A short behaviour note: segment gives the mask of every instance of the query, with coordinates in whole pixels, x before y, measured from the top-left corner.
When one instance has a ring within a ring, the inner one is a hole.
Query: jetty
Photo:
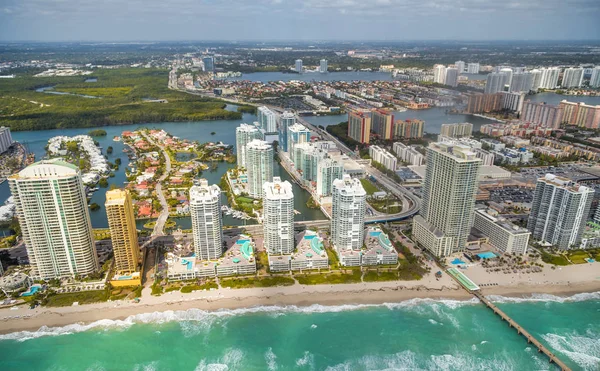
[[[517,334],[522,336],[526,339],[528,343],[536,347],[539,353],[544,353],[549,359],[550,363],[553,363],[563,371],[571,371],[571,369],[544,345],[508,315],[500,309],[483,295],[479,287],[464,274],[459,270],[455,268],[448,268],[447,273],[466,290],[480,300],[481,303],[491,310],[504,321],[508,323],[509,327],[514,328],[517,332]]]

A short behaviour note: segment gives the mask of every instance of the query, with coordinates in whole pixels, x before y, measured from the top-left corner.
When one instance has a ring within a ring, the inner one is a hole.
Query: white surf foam
[[[303,357],[300,358],[296,360],[296,366],[300,368],[313,370],[315,368],[314,361],[314,355],[312,355],[309,351],[305,351]]]
[[[550,333],[548,334],[542,335],[542,338],[547,341],[550,346],[557,351],[564,354],[570,359],[585,370],[596,370],[600,369],[600,341],[598,341],[599,334],[594,334],[588,331],[587,336],[576,334],[559,335]]]
[[[277,370],[278,366],[276,361],[277,357],[273,351],[272,348],[269,347],[264,356],[269,371],[273,371]]]
[[[488,299],[496,303],[512,303],[535,302],[556,302],[560,303],[571,302],[576,302],[592,300],[600,300],[600,292],[594,292],[590,293],[579,293],[568,297],[558,296],[547,294],[533,294],[527,297],[506,297],[498,295],[492,295],[486,296]]]

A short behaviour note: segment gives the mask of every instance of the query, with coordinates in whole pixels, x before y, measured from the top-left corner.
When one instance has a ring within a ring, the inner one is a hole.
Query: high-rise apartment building
[[[523,92],[527,93],[533,89],[534,79],[534,75],[529,72],[523,72],[521,73],[517,73],[513,74],[512,79],[509,90],[511,92],[518,92],[516,93]]]
[[[302,73],[303,71],[303,61],[301,59],[297,59],[295,62],[295,71],[298,73]]]
[[[472,74],[478,74],[480,69],[480,64],[478,63],[468,63],[467,66],[467,73]]]
[[[369,143],[371,127],[372,121],[371,112],[367,111],[352,111],[352,110],[348,112],[348,136],[358,142],[363,143]]]
[[[406,145],[400,142],[393,143],[393,150],[400,159],[400,160],[409,164],[409,165],[413,165],[420,166],[425,164],[425,156],[414,148]]]
[[[84,276],[98,271],[98,262],[84,187],[79,169],[73,165],[56,159],[35,163],[8,178],[10,188],[16,207],[16,211],[32,270],[30,276],[35,279],[49,279],[65,277]]]
[[[6,152],[11,145],[12,145],[13,141],[11,134],[10,128],[2,126],[1,128],[0,126],[0,154]]]
[[[450,68],[446,68],[445,75],[445,80],[444,84],[449,86],[456,87],[458,86],[458,78],[460,73],[458,69],[449,67]]]
[[[463,61],[456,61],[455,64],[455,66],[459,74],[461,74],[465,72],[465,62]]]
[[[369,154],[373,161],[377,162],[381,164],[386,168],[395,172],[397,168],[397,158],[391,153],[385,149],[379,146],[375,145],[371,145],[369,148]]]
[[[529,238],[531,234],[527,229],[519,227],[501,217],[494,216],[483,210],[476,210],[474,216],[473,227],[480,231],[489,238],[490,243],[504,253],[523,255],[527,253]]]
[[[288,129],[295,124],[295,115],[289,111],[285,111],[280,117],[279,134],[279,147],[283,152],[288,152]]]
[[[261,128],[265,130],[266,133],[277,133],[277,126],[278,114],[266,107],[262,106],[257,108],[257,117]]]
[[[560,107],[563,111],[562,121],[563,121],[570,125],[574,125],[591,129],[596,129],[600,128],[600,105],[592,106],[593,105],[588,105],[582,102],[578,103],[561,100]]]
[[[419,243],[433,254],[439,257],[462,251],[465,247],[472,223],[481,159],[477,158],[475,154],[470,147],[451,143],[431,143],[427,150],[427,164],[423,190],[423,196],[420,214],[413,219],[413,235]]]
[[[214,72],[215,68],[214,63],[214,57],[212,56],[208,56],[203,58],[202,57],[202,61],[204,66],[204,71],[207,72]]]
[[[576,183],[569,179],[551,174],[547,174],[544,178],[538,178],[527,227],[532,233],[532,237],[537,240],[549,243],[563,250],[578,248],[585,225],[589,214],[594,192],[593,189]]]
[[[317,175],[316,186],[317,194],[324,197],[329,196],[332,194],[333,181],[336,179],[342,179],[344,172],[344,168],[342,163],[336,160],[329,158],[319,161],[317,168]]]
[[[106,198],[105,207],[112,243],[114,258],[115,269],[120,274],[132,273],[138,271],[140,252],[135,218],[131,196],[129,190],[125,189],[114,189],[106,192]]]
[[[208,185],[207,179],[201,179],[199,185],[192,186],[189,191],[190,197],[189,204],[192,226],[192,231],[195,256],[200,260],[217,260],[223,253],[223,243],[221,211],[221,189],[216,185]]]
[[[248,184],[248,192],[251,198],[262,198],[263,184],[273,178],[273,165],[274,151],[272,146],[267,142],[260,140],[253,140],[246,145],[246,164]]]
[[[292,190],[292,185],[287,181],[283,181],[278,177],[274,177],[271,181],[264,183],[263,214],[264,242],[264,246],[268,254],[291,254],[294,250],[294,198]]]
[[[423,138],[424,126],[424,121],[415,119],[407,119],[405,120],[396,120],[394,124],[393,139],[406,138],[406,139],[419,138]]]
[[[523,121],[541,125],[545,127],[558,129],[563,119],[563,108],[560,106],[548,105],[544,102],[532,102],[528,100],[524,102],[521,118]]]
[[[320,60],[319,71],[321,73],[327,73],[328,71],[328,62],[326,59],[322,59]]]
[[[504,90],[504,86],[507,78],[506,74],[499,72],[493,72],[488,74],[485,87],[484,94],[493,94]]]
[[[433,81],[434,83],[445,84],[446,80],[446,66],[440,64],[436,64],[433,68],[433,76],[434,74]]]
[[[584,73],[584,68],[575,68],[571,67],[564,70],[562,82],[561,87],[566,88],[580,87],[582,85]]]
[[[337,251],[350,250],[358,251],[363,247],[364,233],[364,225],[366,209],[366,192],[358,179],[349,177],[346,173],[342,179],[337,179],[333,182],[332,197],[332,209],[331,232],[333,246]]]
[[[485,113],[494,112],[498,111],[502,109],[502,92],[491,94],[473,94],[469,95],[469,97],[466,111],[473,114],[478,113]]]
[[[253,140],[261,138],[261,134],[257,127],[253,125],[243,123],[238,127],[236,129],[236,147],[237,163],[239,167],[246,168],[246,145]]]
[[[597,88],[600,87],[600,66],[597,66],[592,69],[589,86],[593,88]]]
[[[453,138],[469,137],[472,136],[473,124],[469,123],[455,123],[453,124],[442,124],[441,126],[440,135]]]
[[[294,160],[294,146],[297,144],[308,142],[310,141],[310,130],[303,125],[296,123],[288,127],[287,142],[287,152],[289,153],[290,159]]]
[[[504,83],[502,87],[501,91],[505,91],[509,90],[510,85],[511,87],[514,72],[512,68],[508,67],[503,67],[505,68],[501,68],[499,72],[504,74],[506,76],[504,80]]]
[[[371,131],[379,136],[379,138],[388,140],[393,138],[393,134],[394,116],[392,111],[383,109],[376,109],[372,111],[371,126]]]
[[[544,68],[540,69],[541,73],[539,88],[546,89],[554,89],[558,86],[558,82],[561,70],[555,66],[550,68]]]
[[[538,69],[534,69],[530,71],[530,72],[532,76],[532,86],[531,90],[536,91],[540,88],[542,80],[542,71]]]

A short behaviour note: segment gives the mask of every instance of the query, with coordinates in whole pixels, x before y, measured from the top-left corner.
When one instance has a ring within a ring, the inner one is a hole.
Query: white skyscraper
[[[552,67],[550,68],[544,68],[540,70],[542,74],[539,88],[546,89],[554,89],[558,86],[558,82],[561,69],[556,67]]]
[[[295,62],[295,71],[299,73],[302,73],[303,71],[303,63],[301,59],[297,59]]]
[[[500,73],[502,73],[506,75],[501,91],[505,91],[507,85],[509,88],[512,82],[513,74],[513,69],[511,68],[502,68],[501,70],[500,68]]]
[[[456,69],[457,69],[459,74],[461,74],[465,72],[465,62],[463,61],[456,61],[455,64]]]
[[[417,241],[434,255],[439,257],[462,251],[465,247],[473,219],[473,214],[481,161],[469,146],[440,142],[431,144],[427,150],[426,172],[423,189],[423,196],[420,214],[413,219],[413,235]]]
[[[289,153],[290,159],[294,160],[294,146],[297,144],[308,142],[310,141],[310,130],[303,125],[299,124],[300,123],[296,123],[289,127],[288,126],[287,143],[287,152]]]
[[[436,64],[433,68],[434,79],[433,81],[434,83],[445,84],[446,78],[446,68],[445,66],[440,64]]]
[[[13,142],[10,129],[11,128],[2,126],[1,128],[0,126],[0,154],[5,152],[11,146]]]
[[[597,66],[592,69],[592,70],[589,87],[596,88],[600,87],[600,66]]]
[[[263,184],[273,178],[273,160],[274,154],[273,147],[265,141],[259,140],[253,140],[246,145],[246,158],[248,185],[248,191],[250,196],[254,198],[261,198],[263,195]]]
[[[566,88],[579,87],[582,85],[584,73],[584,68],[568,68],[564,70],[562,83],[560,87]]]
[[[257,115],[260,126],[263,129],[268,133],[277,133],[277,124],[278,116],[275,112],[264,106],[260,106],[257,110]]]
[[[548,173],[544,178],[538,178],[527,227],[532,233],[532,237],[537,240],[547,242],[563,250],[567,249],[578,248],[582,233],[585,227],[593,198],[594,189],[580,185],[566,178],[556,176]]]
[[[445,85],[456,87],[458,84],[459,70],[456,68],[447,68],[445,72],[446,77],[445,80]]]
[[[322,73],[327,73],[328,71],[328,61],[325,59],[321,59],[320,61],[319,72]]]
[[[189,190],[190,196],[189,204],[192,226],[192,231],[194,243],[194,250],[197,258],[201,260],[214,260],[219,258],[223,252],[223,246],[221,210],[221,189],[216,185],[208,185],[207,179],[201,179],[199,185],[193,186]]]
[[[362,248],[364,237],[364,225],[366,209],[366,193],[360,181],[345,174],[342,179],[337,179],[333,182],[332,195],[332,211],[331,230],[332,242],[336,251],[353,250],[357,251]]]
[[[532,80],[532,86],[531,90],[537,91],[541,86],[542,80],[542,71],[538,69],[535,69],[530,71],[531,75],[533,76]]]
[[[480,67],[479,63],[468,63],[467,66],[467,73],[472,74],[478,74],[480,69]]]
[[[485,94],[494,94],[503,90],[506,80],[506,74],[498,72],[493,72],[488,74],[485,87]]]
[[[330,158],[327,158],[319,161],[317,168],[317,194],[320,196],[330,196],[332,193],[333,181],[336,179],[342,179],[344,171],[343,164],[337,161]]]
[[[237,162],[239,167],[246,167],[246,145],[253,140],[261,138],[261,134],[257,127],[253,125],[242,123],[236,130],[236,148]]]
[[[79,275],[84,276],[98,271],[98,262],[84,187],[79,169],[73,165],[56,159],[35,163],[9,178],[9,185],[16,207],[16,211],[32,270],[30,275],[35,279],[49,279]]]
[[[263,201],[263,217],[264,239],[264,246],[268,253],[277,255],[282,254],[291,254],[294,250],[294,199],[291,182],[283,181],[278,177],[274,177],[271,182],[265,182],[263,189],[264,196]]]

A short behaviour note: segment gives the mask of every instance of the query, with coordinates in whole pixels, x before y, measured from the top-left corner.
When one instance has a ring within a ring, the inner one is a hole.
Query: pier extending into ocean
[[[553,363],[563,371],[571,371],[571,369],[545,346],[507,314],[500,309],[483,295],[479,287],[470,280],[466,275],[455,268],[450,268],[446,272],[467,291],[480,300],[485,306],[491,310],[510,326],[516,330],[518,334],[524,337],[528,343],[534,345],[538,350],[538,352],[543,353],[549,358],[550,363]]]

